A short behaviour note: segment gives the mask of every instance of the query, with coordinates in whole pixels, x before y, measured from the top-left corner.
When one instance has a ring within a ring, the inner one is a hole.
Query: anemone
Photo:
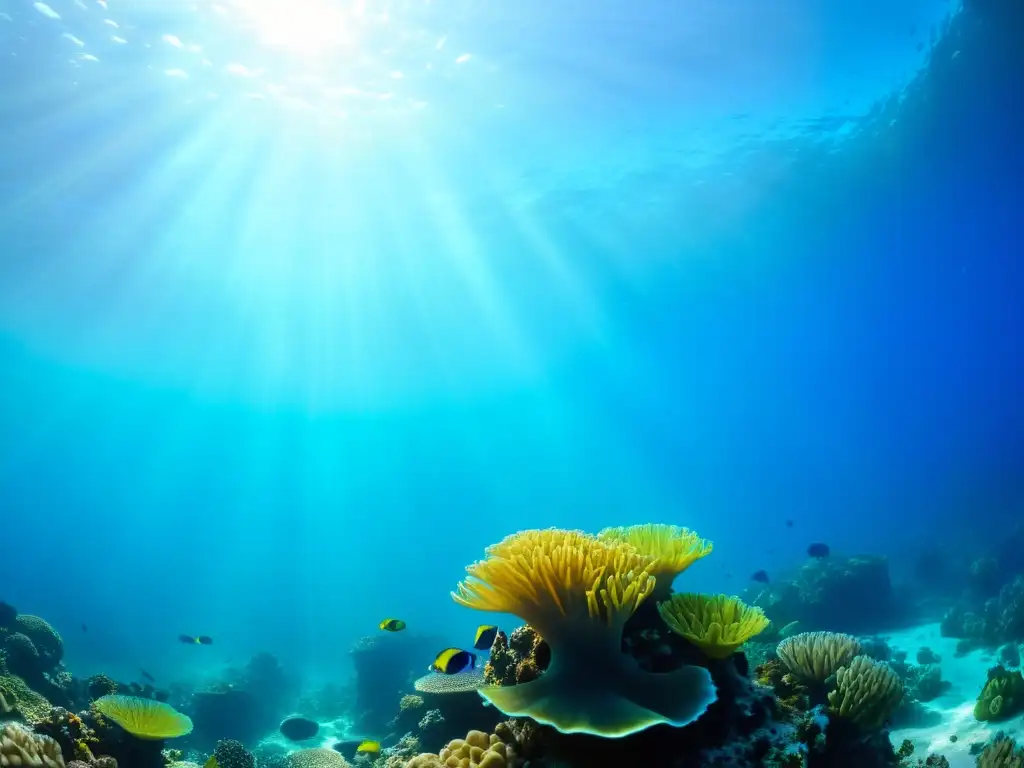
[[[485,559],[467,567],[468,576],[451,595],[457,603],[478,610],[514,614],[535,629],[551,648],[551,662],[545,673],[536,680],[511,686],[482,688],[478,693],[506,715],[528,717],[566,733],[583,733],[607,737],[622,737],[661,723],[681,727],[696,720],[716,698],[715,688],[707,669],[689,665],[670,673],[656,674],[642,671],[621,649],[623,625],[656,588],[651,559],[624,541],[597,538],[577,531],[552,529],[518,532],[488,548]]]
[[[670,629],[700,648],[711,658],[720,659],[728,657],[744,643],[764,630],[770,623],[761,608],[746,605],[737,598],[721,595],[714,596],[692,593],[674,595],[668,600],[658,604],[658,611]]]
[[[655,598],[660,600],[668,597],[674,579],[696,561],[710,554],[713,548],[711,542],[705,540],[688,528],[664,524],[644,524],[640,525],[606,528],[597,535],[601,540],[623,542],[630,545],[643,555],[653,560],[648,572],[656,579]]]

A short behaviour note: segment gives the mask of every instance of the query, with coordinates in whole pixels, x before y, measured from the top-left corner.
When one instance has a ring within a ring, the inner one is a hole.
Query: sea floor
[[[997,663],[995,652],[988,650],[979,650],[960,657],[955,656],[957,639],[941,637],[938,622],[881,635],[893,649],[907,651],[909,663],[913,663],[919,647],[927,647],[941,656],[940,666],[943,680],[951,682],[950,689],[940,697],[922,705],[935,720],[934,724],[896,729],[891,732],[892,743],[897,747],[907,738],[915,745],[915,757],[924,757],[931,753],[939,753],[947,758],[952,768],[975,768],[975,756],[970,753],[972,744],[984,743],[1001,730],[1009,735],[1024,734],[1024,715],[996,723],[978,722],[973,715],[973,708],[986,678],[988,669]],[[954,734],[957,738],[955,742],[950,740]]]

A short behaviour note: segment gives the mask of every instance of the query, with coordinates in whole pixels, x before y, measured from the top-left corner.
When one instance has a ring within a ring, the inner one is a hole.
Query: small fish
[[[151,682],[155,682],[155,678],[149,673],[144,669],[140,668],[140,672],[142,677],[146,680]]]
[[[312,738],[317,735],[319,728],[319,724],[315,721],[302,716],[295,715],[285,718],[281,723],[279,727],[281,734],[291,741],[303,741]]]
[[[794,521],[791,519],[786,519],[785,521],[785,525],[788,529],[794,527]]]
[[[179,641],[185,644],[190,644],[211,645],[213,642],[212,638],[208,636],[199,636],[179,635]]]
[[[765,570],[757,570],[751,577],[751,579],[757,582],[768,584],[769,582],[769,576]]]
[[[816,542],[811,544],[807,549],[807,553],[810,557],[818,559],[827,558],[830,554],[830,549],[828,545],[820,542]]]
[[[475,669],[477,656],[467,651],[457,648],[447,648],[439,653],[428,670],[444,674],[457,674],[467,669]]]
[[[211,755],[208,759],[204,764],[203,768],[219,768],[219,764],[217,758]]]
[[[492,646],[499,630],[497,626],[491,625],[481,625],[477,628],[474,643],[474,648],[480,650],[489,650]]]
[[[380,742],[367,740],[360,743],[356,749],[356,753],[373,754],[378,754],[380,751]]]
[[[81,629],[83,633],[87,633],[88,631],[87,625],[83,623],[81,625]]]
[[[388,618],[379,623],[379,628],[384,631],[393,632],[398,632],[402,631],[407,627],[406,622],[399,619]]]

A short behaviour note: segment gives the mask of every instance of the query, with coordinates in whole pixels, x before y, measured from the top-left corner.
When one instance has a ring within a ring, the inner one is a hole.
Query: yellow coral
[[[701,594],[687,593],[674,595],[668,600],[658,604],[658,611],[669,628],[703,650],[709,657],[718,659],[725,658],[734,653],[739,646],[765,629],[770,622],[760,608],[749,606],[736,598],[724,595],[710,596]]]
[[[1024,768],[1024,749],[1018,749],[1016,743],[1010,738],[1000,733],[993,741],[986,746],[977,759],[977,768]]]
[[[426,753],[415,756],[405,764],[405,768],[511,768],[517,762],[513,747],[505,744],[497,735],[474,730],[469,732],[465,739],[455,739],[448,743],[437,755]]]
[[[92,707],[101,714],[111,719],[127,732],[137,738],[159,740],[174,738],[189,734],[192,730],[192,720],[176,710],[168,704],[149,699],[115,694],[102,697],[93,702]]]
[[[12,723],[5,726],[0,732],[0,768],[23,766],[35,768],[66,768],[60,747],[52,738],[35,734],[30,730],[21,725]]]
[[[844,665],[849,664],[860,651],[860,646],[856,638],[846,634],[820,631],[800,633],[784,639],[777,647],[777,654],[790,671],[805,681],[822,683]]]
[[[597,535],[603,540],[625,542],[644,555],[655,559],[648,571],[656,578],[658,597],[668,597],[674,578],[698,560],[712,553],[712,544],[698,536],[695,532],[683,527],[661,524],[645,524],[631,526],[606,528]]]
[[[514,614],[534,628],[550,646],[551,662],[543,677],[514,686],[481,688],[480,694],[507,715],[528,717],[566,733],[585,733],[619,738],[663,722],[681,727],[698,718],[717,697],[708,670],[691,665],[667,674],[644,673],[621,650],[623,626],[654,588],[656,579],[649,573],[654,561],[627,543],[607,538],[603,540],[577,531],[552,529],[526,531],[512,535],[487,550],[487,558],[466,568],[469,576],[452,595],[457,603],[480,610]]]
[[[41,695],[30,689],[23,679],[14,675],[1,675],[0,680],[0,695],[10,710],[18,714],[28,723],[34,725],[42,722],[48,718],[52,705]]]
[[[887,665],[862,655],[854,658],[849,665],[841,667],[836,673],[837,688],[828,695],[831,714],[851,720],[866,729],[880,728],[888,715],[900,701],[903,695],[903,683],[897,674]]]

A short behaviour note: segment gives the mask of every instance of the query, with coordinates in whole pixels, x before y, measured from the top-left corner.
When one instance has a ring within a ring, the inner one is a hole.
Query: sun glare
[[[279,0],[242,0],[234,6],[242,13],[264,45],[286,49],[291,53],[306,56],[313,56],[334,51],[352,42],[355,17],[340,4],[329,0],[290,0],[286,3]]]

